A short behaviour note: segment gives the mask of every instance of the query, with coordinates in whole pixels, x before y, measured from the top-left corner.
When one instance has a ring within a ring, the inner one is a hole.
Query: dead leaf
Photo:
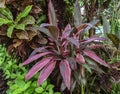
[[[16,48],[22,44],[23,40],[18,39],[14,39],[13,42],[13,47],[15,47]]]

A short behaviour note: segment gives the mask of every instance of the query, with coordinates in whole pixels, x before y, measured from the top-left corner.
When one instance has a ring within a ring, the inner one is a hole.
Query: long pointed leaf
[[[90,38],[87,40],[83,42],[86,43],[86,44],[97,40],[100,41],[106,40],[104,39],[106,38],[98,37],[94,37]]]
[[[34,61],[35,60],[36,60],[42,57],[43,56],[50,54],[52,52],[43,52],[45,53],[41,53],[33,56],[29,58],[20,65],[23,65],[21,66],[26,65]]]
[[[49,63],[52,58],[50,57],[46,58],[45,58],[38,62],[30,69],[25,78],[26,79],[28,80],[29,79],[32,77],[40,70],[46,65]]]
[[[84,54],[97,62],[104,66],[109,67],[110,67],[107,63],[100,58],[92,51],[88,50],[84,50]]]
[[[37,53],[42,51],[49,47],[50,46],[44,46],[46,47],[41,47],[37,48],[34,50],[33,51],[30,55],[29,58],[33,56]]]
[[[42,84],[48,77],[51,73],[55,67],[56,63],[56,61],[53,61],[45,67],[42,71],[38,79],[38,85]]]
[[[70,90],[70,84],[71,74],[71,70],[69,64],[70,63],[66,60],[62,60],[64,61],[61,61],[59,65],[60,69],[60,72],[63,78],[63,80],[67,88]]]
[[[53,25],[57,26],[57,21],[55,11],[52,3],[51,0],[49,0],[48,9],[48,15],[50,24],[54,24]]]

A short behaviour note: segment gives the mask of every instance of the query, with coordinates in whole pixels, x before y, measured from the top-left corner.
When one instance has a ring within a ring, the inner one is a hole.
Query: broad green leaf
[[[16,22],[19,22],[21,19],[22,18],[26,17],[28,15],[32,8],[32,5],[30,5],[26,7],[24,11],[19,14],[16,19]]]
[[[12,20],[13,20],[13,16],[11,12],[8,8],[0,8],[0,13],[6,17],[7,19]]]
[[[17,29],[23,30],[24,32],[25,28],[25,24],[18,24],[14,27]]]
[[[34,90],[38,93],[41,93],[45,90],[41,87],[39,87]]]
[[[15,83],[17,84],[19,88],[23,88],[25,85],[25,81],[24,81],[20,79],[16,79]]]
[[[12,84],[14,85],[10,85],[10,89],[14,90],[18,88],[18,85],[16,84]]]
[[[0,26],[4,24],[8,24],[13,22],[12,21],[7,19],[1,18],[0,19]]]
[[[33,16],[29,15],[24,18],[22,20],[21,24],[24,24],[25,26],[28,25],[32,24],[30,25],[35,24],[35,20]]]
[[[120,48],[120,40],[116,35],[112,34],[107,34],[108,37],[113,43],[117,49]]]
[[[50,84],[48,86],[47,84],[46,90],[53,89],[54,87],[54,85]]]
[[[24,89],[24,90],[29,89],[27,88],[31,87],[31,81],[30,81],[26,83],[25,82]]]
[[[47,81],[46,81],[42,83],[41,85],[44,89],[47,85]]]
[[[20,89],[15,89],[12,94],[22,94],[23,89],[19,88]]]
[[[54,92],[52,88],[49,89],[49,94],[53,94]]]
[[[7,36],[11,38],[12,33],[15,27],[15,25],[13,25],[9,26],[9,28],[7,30]]]

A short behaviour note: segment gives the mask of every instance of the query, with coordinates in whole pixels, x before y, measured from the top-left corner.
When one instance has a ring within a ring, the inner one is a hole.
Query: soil
[[[8,89],[7,82],[7,80],[5,80],[4,75],[2,70],[0,68],[0,94],[6,94],[6,90]]]

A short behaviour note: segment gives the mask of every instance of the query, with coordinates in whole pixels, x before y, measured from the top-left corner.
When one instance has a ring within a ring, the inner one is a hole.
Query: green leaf
[[[42,21],[46,19],[46,16],[44,15],[40,17],[38,18],[40,19],[38,19],[36,24],[40,24]]]
[[[15,89],[12,94],[22,94],[23,89],[19,88],[20,89]]]
[[[53,94],[54,92],[52,88],[49,89],[49,94]]]
[[[16,19],[17,24],[21,19],[22,18],[26,17],[28,15],[32,8],[32,5],[30,5],[26,7],[24,11],[19,14]]]
[[[48,86],[47,84],[46,90],[53,89],[54,87],[54,85],[50,84]]]
[[[86,64],[81,65],[86,68],[88,72],[89,71],[91,74],[92,72],[90,68],[87,64]]]
[[[23,18],[21,24],[24,24],[26,27],[26,25],[30,25],[35,24],[35,20],[33,16],[29,15],[27,17]]]
[[[7,19],[1,18],[0,19],[0,26],[4,24],[8,24],[13,22],[12,21]]]
[[[0,8],[0,13],[6,17],[7,19],[12,20],[13,20],[13,17],[11,11],[7,8]]]
[[[16,84],[12,84],[10,87],[10,89],[14,90],[18,88],[18,85]]]
[[[23,88],[25,86],[25,82],[24,81],[20,79],[16,79],[15,83],[17,84],[19,88]]]
[[[24,32],[25,28],[25,24],[18,24],[14,27],[17,29],[23,30]]]
[[[108,38],[112,41],[116,48],[119,49],[120,47],[120,40],[116,35],[112,34],[107,34]]]
[[[38,93],[41,93],[45,90],[41,87],[39,87],[34,90]]]
[[[15,25],[11,25],[7,30],[7,36],[11,38],[12,33],[15,27]]]
[[[44,89],[47,85],[47,81],[46,81],[42,83],[41,85]]]

